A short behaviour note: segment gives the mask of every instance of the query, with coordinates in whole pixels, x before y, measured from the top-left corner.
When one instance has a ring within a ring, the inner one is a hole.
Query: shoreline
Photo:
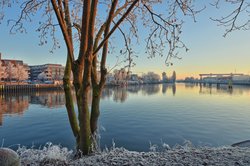
[[[234,147],[230,146],[214,147],[194,147],[189,144],[182,146],[177,146],[174,148],[170,148],[167,145],[162,151],[138,152],[134,151],[130,151],[124,148],[112,148],[109,150],[105,150],[88,156],[84,156],[79,159],[74,159],[74,152],[65,148],[54,145],[50,145],[41,149],[27,149],[24,147],[17,150],[21,160],[21,165],[27,165],[29,164],[33,166],[43,165],[50,166],[48,165],[79,166],[90,166],[94,165],[99,166],[107,166],[111,165],[116,166],[125,165],[123,166],[129,165],[133,166],[134,165],[146,166],[157,165],[166,165],[183,166],[188,165],[193,166],[197,165],[202,166],[222,165],[229,166],[238,165],[245,166],[250,165],[250,147]]]

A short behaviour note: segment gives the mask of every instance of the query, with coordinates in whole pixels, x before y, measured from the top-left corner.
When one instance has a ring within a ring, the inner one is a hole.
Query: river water
[[[101,114],[98,122],[100,137],[99,142],[102,148],[111,147],[113,141],[117,147],[124,147],[130,150],[143,151],[149,151],[150,144],[160,146],[165,143],[171,147],[178,144],[182,145],[187,140],[191,141],[195,146],[216,146],[228,145],[245,140],[250,139],[250,87],[240,86],[234,86],[231,91],[225,86],[206,86],[191,84],[178,84],[174,85],[168,84],[158,85],[131,86],[122,88],[117,87],[104,89],[101,102]],[[37,148],[44,145],[48,142],[72,149],[75,147],[75,141],[69,123],[66,110],[64,106],[64,95],[63,91],[38,92],[18,94],[0,94],[0,146],[9,147],[16,149],[19,145]]]

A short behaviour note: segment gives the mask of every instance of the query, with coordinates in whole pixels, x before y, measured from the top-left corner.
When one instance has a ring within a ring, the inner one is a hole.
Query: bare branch
[[[163,56],[164,48],[164,47],[167,43],[168,47],[168,53],[165,62],[167,65],[172,64],[170,61],[171,58],[175,58],[180,59],[177,55],[178,55],[178,51],[176,54],[175,51],[177,48],[185,48],[185,50],[188,50],[184,43],[180,40],[180,37],[182,25],[183,22],[177,22],[176,18],[171,16],[168,20],[163,18],[161,15],[154,12],[145,4],[142,5],[147,9],[147,10],[151,16],[151,19],[155,25],[156,26],[152,26],[151,31],[148,38],[147,37],[147,42],[146,46],[147,50],[146,53],[149,53],[150,57],[149,58],[155,57],[157,55]],[[166,36],[163,40],[162,36]]]
[[[104,86],[105,82],[105,78],[107,73],[106,65],[106,61],[108,50],[108,42],[105,42],[103,46],[102,56],[101,61],[101,76],[100,85],[103,86]],[[107,26],[105,26],[104,35],[104,39],[109,35],[110,31],[110,26],[112,22],[114,15],[115,11],[118,1],[119,0],[113,0],[111,8],[105,25]]]
[[[139,1],[140,0],[135,0],[130,6],[119,20],[115,26],[111,29],[109,33],[103,40],[99,45],[95,51],[94,52],[95,55],[103,46],[107,41],[109,38],[114,32],[118,27],[124,20],[134,7]]]
[[[229,0],[224,3],[232,4],[230,5],[235,6],[236,6],[230,13],[223,17],[219,18],[209,18],[212,20],[218,22],[219,27],[220,26],[224,26],[226,28],[225,32],[223,36],[226,37],[228,33],[229,33],[235,30],[246,30],[250,29],[250,20],[248,19],[244,22],[239,18],[247,18],[249,15],[249,11],[247,10],[250,6],[250,3],[245,0]],[[221,0],[216,0],[214,4],[211,5],[215,6],[218,10],[219,8],[219,4]],[[247,15],[245,16],[244,17],[244,12]]]

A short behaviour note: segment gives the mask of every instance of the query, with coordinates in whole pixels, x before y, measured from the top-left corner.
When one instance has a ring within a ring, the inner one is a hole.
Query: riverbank
[[[215,147],[217,148],[205,147],[179,146],[174,148],[170,148],[166,146],[159,152],[154,151],[150,152],[141,152],[129,151],[123,148],[113,148],[110,150],[108,150],[78,159],[73,159],[73,151],[69,151],[68,149],[57,146],[51,145],[39,150],[33,149],[19,148],[17,151],[20,156],[21,160],[21,165],[30,165],[34,166],[43,165],[50,166],[48,165],[75,166],[93,166],[91,165],[100,166],[111,166],[109,165],[118,166],[122,165],[125,166],[132,165],[149,166],[171,165],[178,166],[183,166],[187,165],[194,166],[235,166],[235,165],[246,166],[250,165],[250,147],[233,147],[229,146],[225,147]]]

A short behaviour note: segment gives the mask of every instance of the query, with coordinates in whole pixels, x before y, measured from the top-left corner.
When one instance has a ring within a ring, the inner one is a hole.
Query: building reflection
[[[199,93],[202,94],[218,95],[222,94],[237,95],[243,95],[244,93],[248,93],[249,91],[249,89],[244,87],[245,86],[233,86],[233,88],[228,88],[228,86],[226,85],[222,85],[218,86],[214,85],[206,85],[200,84],[199,87]]]
[[[4,114],[9,115],[14,114],[18,115],[22,115],[24,111],[28,110],[29,104],[29,97],[24,95],[16,95],[12,94],[10,95],[0,95],[0,126],[2,126],[3,122],[3,116]]]
[[[64,92],[62,91],[51,91],[47,92],[44,91],[42,92],[19,93],[10,93],[0,94],[0,127],[3,123],[3,119],[4,115],[23,115],[24,112],[29,109],[29,104],[36,104],[41,105],[48,108],[54,108],[63,107],[65,102],[64,97]]]
[[[30,104],[38,104],[44,106],[48,108],[55,108],[64,106],[65,102],[65,100],[64,91],[51,91],[49,92],[43,91],[41,92],[37,92],[34,94],[30,96]]]
[[[203,94],[218,95],[222,94],[235,95],[243,95],[245,94],[250,95],[250,87],[246,88],[245,86],[234,86],[231,90],[225,85],[221,85],[219,86],[206,84],[194,85],[189,84],[185,85],[167,84],[153,84],[149,85],[142,85],[123,87],[107,87],[103,89],[102,96],[102,101],[107,99],[112,100],[115,102],[124,103],[128,99],[130,95],[141,95],[145,96],[150,95],[159,95],[160,91],[163,94],[169,93],[168,95],[172,93],[173,96],[176,95],[177,87],[181,93],[185,92],[186,93],[194,88],[194,90],[199,92],[199,94]],[[4,115],[10,115],[14,114],[20,116],[28,109],[30,104],[33,105],[40,105],[44,107],[48,108],[52,110],[58,108],[64,108],[65,102],[64,90],[58,90],[56,91],[42,91],[36,92],[16,93],[0,94],[0,127],[3,123]],[[91,94],[88,94],[88,101],[91,105]],[[74,97],[74,102],[76,101]]]

